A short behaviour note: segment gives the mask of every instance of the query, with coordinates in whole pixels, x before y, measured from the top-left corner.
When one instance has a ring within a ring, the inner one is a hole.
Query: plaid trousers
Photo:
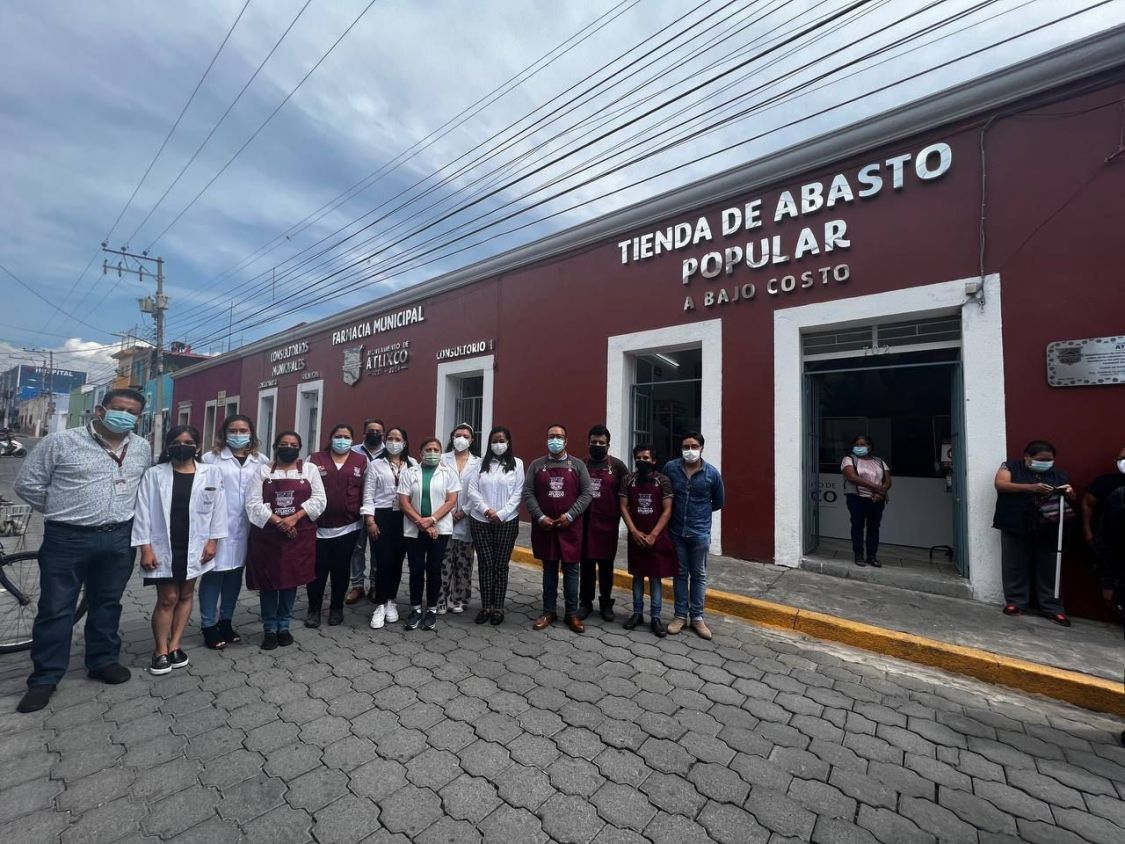
[[[499,523],[483,522],[473,519],[470,525],[473,542],[478,558],[478,574],[482,608],[502,610],[504,606],[508,582],[509,564],[519,530],[518,518]]]

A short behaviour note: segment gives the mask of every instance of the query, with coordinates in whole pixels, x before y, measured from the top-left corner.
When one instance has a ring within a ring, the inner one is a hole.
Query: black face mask
[[[382,434],[378,433],[366,433],[364,439],[364,443],[368,448],[373,450],[378,448],[382,443]]]
[[[589,453],[592,460],[599,462],[605,460],[608,453],[608,447],[599,445],[589,445]]]
[[[170,457],[176,461],[187,461],[193,459],[196,455],[196,446],[192,444],[177,443],[168,446],[167,450]]]
[[[276,449],[276,453],[279,460],[284,463],[289,463],[293,462],[299,457],[300,451],[300,447],[288,446],[281,446]]]
[[[638,461],[636,464],[636,472],[641,477],[649,477],[655,469],[655,465],[653,463],[646,461]]]

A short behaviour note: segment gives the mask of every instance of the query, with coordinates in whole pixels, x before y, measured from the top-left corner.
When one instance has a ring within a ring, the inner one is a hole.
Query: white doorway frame
[[[260,440],[259,451],[267,457],[272,457],[272,440],[277,431],[276,426],[278,406],[278,390],[276,386],[258,391],[257,408],[255,418],[255,430]],[[263,407],[265,399],[270,399],[269,425],[263,425],[264,418]]]
[[[906,319],[960,311],[965,410],[966,510],[970,586],[977,600],[998,600],[1002,595],[999,534],[991,528],[995,499],[993,479],[997,466],[1006,456],[1006,417],[1000,277],[994,273],[984,279],[984,308],[966,295],[966,285],[980,281],[975,277],[777,310],[774,314],[775,563],[792,567],[799,565],[802,556],[805,484],[801,440],[805,426],[802,402],[803,362],[801,340],[802,331],[862,324],[896,318]]]
[[[306,394],[315,392],[317,396],[316,429],[317,440],[323,435],[322,424],[324,405],[324,384],[323,379],[297,383],[294,422],[294,429],[305,439],[305,433],[302,429],[307,411]],[[304,442],[306,456],[310,456],[319,450],[322,445],[318,442],[314,443]]]
[[[635,380],[636,358],[639,354],[680,350],[687,348],[700,348],[702,353],[702,371],[700,432],[705,437],[704,458],[722,472],[722,319],[709,320],[609,337],[607,349],[607,385],[605,423],[619,449],[627,447],[631,429],[630,421],[632,389]],[[713,515],[710,554],[722,554],[722,510]],[[632,465],[631,455],[617,453],[628,465]]]
[[[461,378],[479,375],[483,378],[482,392],[481,431],[475,432],[478,444],[484,443],[493,424],[494,370],[495,356],[491,354],[438,363],[437,369],[434,435],[443,441],[453,426],[465,420],[453,419]]]

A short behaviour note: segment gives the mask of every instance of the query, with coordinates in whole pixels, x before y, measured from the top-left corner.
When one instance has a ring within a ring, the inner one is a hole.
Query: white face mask
[[[682,449],[682,456],[685,462],[694,464],[700,460],[701,452],[699,449]]]
[[[491,450],[494,455],[501,456],[507,452],[508,447],[508,443],[504,442],[496,442],[491,444]]]
[[[1120,473],[1125,474],[1125,459],[1119,459],[1116,463],[1117,468]]]
[[[453,449],[458,452],[463,452],[469,448],[471,441],[469,438],[462,436],[452,438]]]
[[[404,445],[404,441],[393,441],[389,440],[385,442],[385,450],[392,455],[398,455],[403,451]]]

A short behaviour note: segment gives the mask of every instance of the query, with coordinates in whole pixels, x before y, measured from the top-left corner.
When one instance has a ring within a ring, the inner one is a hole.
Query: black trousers
[[[1050,534],[1020,535],[1001,531],[1002,577],[1006,603],[1014,604],[1022,610],[1029,609],[1032,578],[1035,582],[1039,610],[1053,614],[1064,612],[1062,601],[1054,598],[1056,558],[1055,537]]]
[[[410,574],[410,600],[412,606],[420,606],[425,591],[427,609],[432,610],[436,609],[441,593],[441,584],[442,564],[449,536],[444,534],[432,539],[423,532],[416,538],[406,539]]]
[[[597,585],[598,597],[607,600],[611,598],[614,581],[614,566],[612,561],[598,560],[583,558],[581,562],[580,581],[580,604],[592,604],[595,596],[595,582]]]
[[[876,502],[869,498],[849,493],[846,497],[851,523],[851,539],[855,556],[870,559],[877,555],[879,544],[879,530],[885,507],[885,502]]]
[[[472,519],[470,523],[470,530],[477,555],[479,584],[482,609],[504,610],[511,556],[518,535],[519,523],[518,519],[498,523],[484,522]]]
[[[379,539],[372,544],[376,579],[376,603],[380,604],[396,600],[401,583],[403,566],[407,549],[403,531],[403,518],[402,513],[391,508],[382,508],[375,511],[375,520],[379,530]]]
[[[330,577],[331,583],[330,609],[342,609],[346,593],[350,583],[351,559],[356,543],[356,531],[333,538],[318,538],[316,542],[316,579],[307,585],[309,611],[314,614],[320,611],[326,586]]]

